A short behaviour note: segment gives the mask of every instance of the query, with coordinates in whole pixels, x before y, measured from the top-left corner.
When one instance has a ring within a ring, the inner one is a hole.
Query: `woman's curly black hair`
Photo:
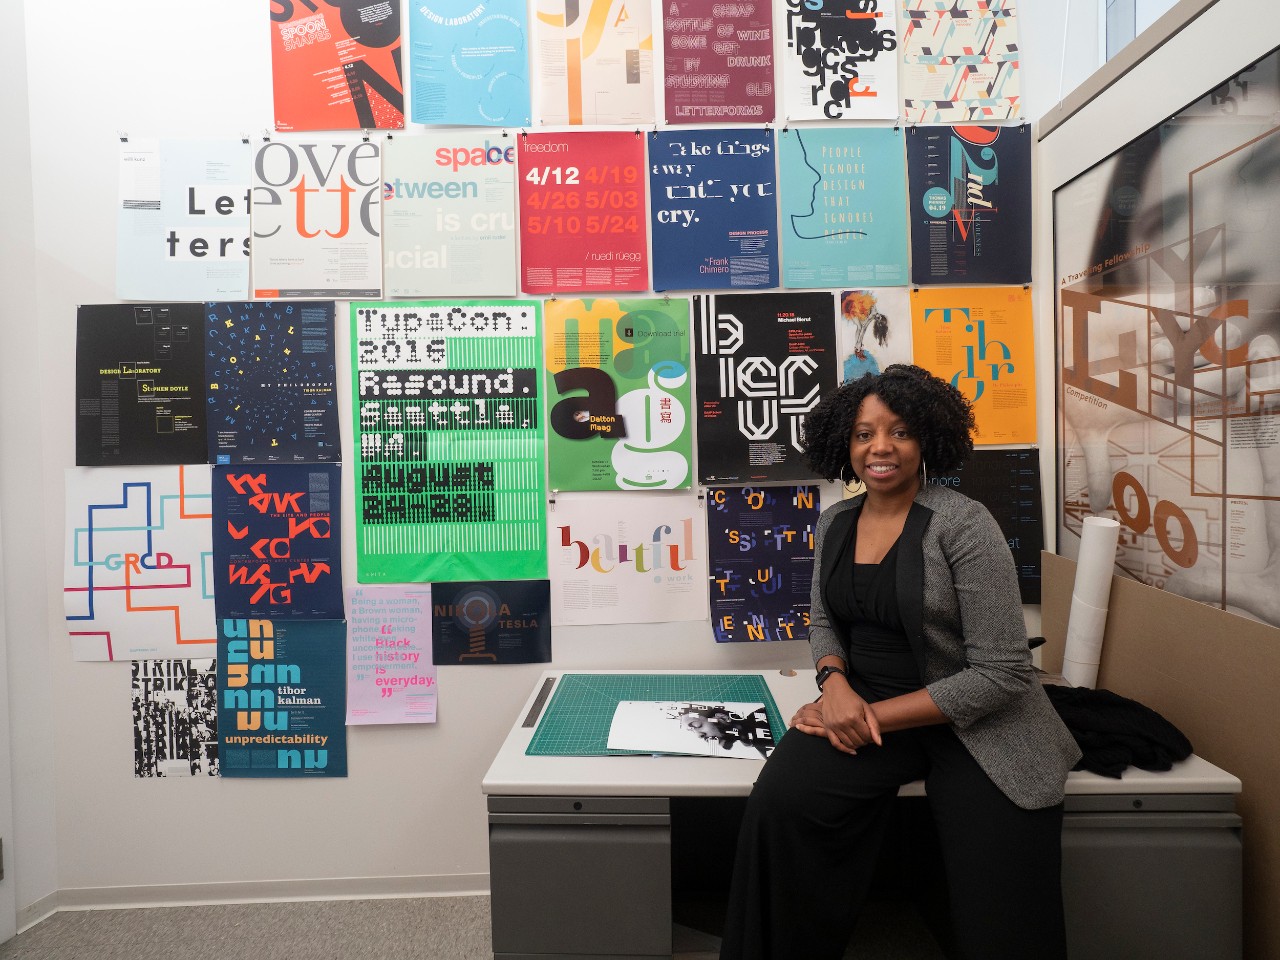
[[[806,461],[814,472],[829,480],[841,479],[841,475],[850,465],[849,451],[852,428],[863,400],[870,395],[875,395],[906,424],[908,431],[920,444],[923,461],[929,470],[942,474],[957,469],[973,450],[972,433],[975,423],[971,404],[955,387],[918,366],[894,363],[878,374],[870,374],[844,384],[824,397],[806,418],[802,430]]]

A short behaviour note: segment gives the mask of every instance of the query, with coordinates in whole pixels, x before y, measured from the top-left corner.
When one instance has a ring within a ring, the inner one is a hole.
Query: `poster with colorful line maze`
[[[64,607],[73,660],[92,661],[213,657],[216,646],[213,589],[210,469],[207,465],[68,468],[65,477]]]
[[[539,579],[547,577],[546,532],[545,433],[541,415],[542,347],[540,304],[536,301],[495,299],[351,304],[354,388],[357,580],[364,583]]]
[[[257,302],[206,303],[205,357],[209,459],[214,464],[338,462],[341,458],[336,393],[336,372],[334,346],[334,302]]]

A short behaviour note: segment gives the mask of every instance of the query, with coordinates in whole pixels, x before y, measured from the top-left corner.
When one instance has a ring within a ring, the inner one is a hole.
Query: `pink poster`
[[[349,590],[347,600],[348,635],[347,724],[391,724],[436,722],[436,671],[432,657],[431,624],[431,589],[429,585],[407,586],[363,586]]]
[[[666,120],[670,124],[717,122],[771,122],[774,118],[774,71],[771,0],[758,0],[752,3],[724,3],[719,0],[669,0],[664,6],[664,92]]]

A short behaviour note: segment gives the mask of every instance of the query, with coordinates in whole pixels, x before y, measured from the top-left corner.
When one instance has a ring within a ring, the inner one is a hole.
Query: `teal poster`
[[[783,286],[788,288],[869,287],[906,285],[908,276],[907,185],[902,131],[895,128],[789,128],[779,136],[781,220],[778,227],[782,242]]]

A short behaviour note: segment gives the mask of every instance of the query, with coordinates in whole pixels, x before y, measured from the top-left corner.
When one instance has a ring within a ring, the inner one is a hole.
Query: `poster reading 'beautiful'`
[[[723,3],[718,0],[668,0],[660,5],[663,20],[665,116],[668,124],[716,122],[768,123],[775,118],[772,0],[756,0],[746,3]]]
[[[652,15],[650,3],[622,0],[536,0],[536,57],[539,68],[537,87],[540,121],[546,125],[651,124],[654,120],[652,65]]]
[[[898,117],[897,48],[899,43],[895,10],[898,0],[848,3],[843,0],[786,0],[784,44],[780,59],[780,81],[783,86],[786,113],[789,120],[831,120],[892,119]]]

